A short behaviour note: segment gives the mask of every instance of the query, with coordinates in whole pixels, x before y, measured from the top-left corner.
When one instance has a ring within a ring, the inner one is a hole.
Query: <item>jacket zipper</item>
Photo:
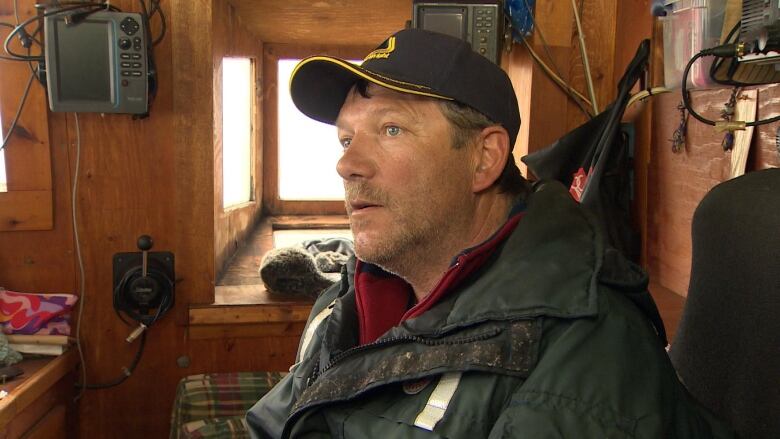
[[[307,387],[311,386],[318,377],[326,372],[338,363],[355,354],[371,349],[379,347],[409,342],[414,343],[418,343],[429,346],[444,345],[453,345],[469,343],[490,339],[502,332],[502,328],[495,328],[484,333],[471,336],[455,340],[446,340],[425,338],[418,336],[403,336],[381,339],[371,343],[351,348],[336,355],[320,371],[319,362],[315,362],[313,370],[306,383]]]

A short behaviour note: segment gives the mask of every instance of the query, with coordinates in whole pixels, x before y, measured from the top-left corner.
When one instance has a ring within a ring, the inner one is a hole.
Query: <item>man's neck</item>
[[[478,200],[475,219],[460,236],[444,236],[440,241],[431,244],[436,248],[414,248],[415,255],[407,255],[403,258],[406,263],[396,273],[407,281],[412,287],[418,302],[425,298],[439,282],[446,271],[450,268],[453,258],[464,250],[475,246],[485,241],[497,231],[506,221],[513,201],[510,197],[502,194]]]

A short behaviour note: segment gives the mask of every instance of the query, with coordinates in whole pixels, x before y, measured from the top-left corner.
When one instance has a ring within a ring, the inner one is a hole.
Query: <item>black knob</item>
[[[153,241],[151,237],[147,235],[143,235],[138,238],[137,245],[137,247],[142,251],[149,251],[153,246]]]
[[[125,50],[129,49],[132,45],[131,39],[127,38],[120,38],[118,44],[121,49]]]

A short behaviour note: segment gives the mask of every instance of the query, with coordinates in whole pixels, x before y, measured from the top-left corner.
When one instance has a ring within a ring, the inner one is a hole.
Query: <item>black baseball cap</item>
[[[315,120],[334,125],[349,91],[356,82],[362,79],[396,91],[454,101],[470,106],[506,129],[510,138],[510,147],[514,146],[520,126],[520,117],[517,99],[509,77],[500,67],[474,51],[467,42],[447,35],[419,29],[406,29],[396,33],[367,55],[360,66],[338,58],[326,56],[313,56],[302,60],[294,69],[290,81],[290,91],[293,102],[301,112]]]

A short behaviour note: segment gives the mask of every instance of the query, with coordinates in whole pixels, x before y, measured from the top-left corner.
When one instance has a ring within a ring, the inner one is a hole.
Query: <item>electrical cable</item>
[[[720,67],[726,58],[720,57],[711,64],[709,74],[711,79],[716,83],[723,85],[728,85],[732,86],[737,85],[742,85],[744,84],[739,84],[731,79],[724,80],[720,80],[715,76],[717,71]],[[734,25],[727,35],[722,44],[731,44],[736,42],[730,41],[736,32],[741,26],[741,20]],[[736,69],[736,63],[730,67]],[[729,78],[733,73],[734,72],[729,72]]]
[[[93,390],[110,388],[123,383],[126,379],[130,377],[139,363],[145,348],[146,338],[146,332],[141,334],[138,348],[129,366],[122,368],[122,374],[118,377],[110,381],[96,384],[90,384],[78,383],[75,385],[83,389]]]
[[[555,74],[550,67],[542,61],[540,56],[531,48],[531,44],[527,42],[526,38],[521,39],[527,49],[534,59],[540,66],[543,70],[564,92],[578,107],[589,119],[593,118],[593,114],[584,106],[580,100],[586,102],[588,106],[591,106],[591,102],[562,79],[560,70],[555,62],[555,60],[550,52],[548,44],[541,29],[532,14],[530,14],[531,8],[527,0],[523,0],[527,11],[529,11],[529,18],[542,44],[544,50],[555,71]]]
[[[86,13],[95,12],[99,10],[117,10],[119,9],[107,3],[77,3],[73,6],[68,6],[45,12],[44,13],[27,19],[15,27],[7,37],[4,42],[3,47],[6,53],[17,60],[24,61],[43,61],[43,56],[41,55],[30,57],[13,52],[9,46],[14,36],[22,31],[31,23],[37,20],[41,20],[45,17],[71,11],[82,10]]]
[[[124,322],[129,324],[121,315],[120,310],[134,320],[145,325],[146,327],[150,327],[164,314],[173,306],[173,295],[163,295],[159,304],[156,304],[157,312],[153,315],[149,315],[131,310],[126,309],[129,307],[125,295],[125,288],[129,285],[131,281],[137,279],[142,270],[140,266],[126,272],[115,288],[113,294],[113,301],[115,310],[119,318]],[[169,291],[173,291],[175,281],[169,278],[166,273],[154,267],[147,267],[147,276],[155,280],[161,280]]]
[[[580,44],[579,46],[583,62],[584,71],[588,90],[594,113],[595,114],[599,114],[599,109],[591,75],[589,61],[584,36],[577,6],[575,0],[571,0],[571,3],[574,15],[578,37]]]
[[[591,119],[592,115],[585,105],[591,106],[591,102],[583,95],[567,83],[557,75],[551,69],[539,56],[525,38],[521,40],[524,45],[535,61],[555,84],[559,86],[578,107]]]
[[[38,25],[32,35],[26,35],[29,37],[28,44],[22,42],[22,46],[27,48],[27,57],[31,56],[31,50],[33,42],[39,46],[39,47],[44,48],[41,42],[35,38],[40,32],[42,27],[41,21],[38,21]],[[41,83],[45,88],[45,84],[39,76],[40,63],[39,61],[38,70],[33,66],[32,61],[28,61],[27,63],[30,69],[31,73],[35,75]],[[20,24],[20,20],[18,10],[18,0],[13,0],[14,15],[15,19],[16,26]],[[15,26],[12,26],[13,29]]]
[[[4,60],[13,61],[26,61],[24,60],[20,60],[16,58],[9,56],[0,54],[0,59]],[[16,26],[10,23],[0,22],[0,26],[3,26],[11,28],[13,30]]]
[[[83,395],[87,381],[87,373],[85,357],[83,351],[81,336],[82,317],[86,298],[85,293],[85,271],[82,256],[78,230],[77,213],[77,201],[78,179],[80,164],[81,147],[80,128],[78,113],[74,113],[76,141],[76,148],[75,167],[71,198],[71,209],[75,251],[79,270],[79,306],[77,318],[76,333],[76,344],[79,355],[82,379],[79,388],[79,393],[74,397],[74,401],[78,401]]]
[[[149,20],[156,15],[160,16],[161,26],[161,30],[160,35],[151,42],[151,46],[157,46],[161,42],[165,35],[167,30],[167,25],[165,16],[160,6],[160,0],[151,0],[151,7],[149,13]]]
[[[0,151],[4,150],[13,132],[16,127],[21,114],[27,99],[32,82],[36,75],[34,73],[31,74],[19,103],[17,110],[7,134],[2,140],[2,144],[0,146]]]
[[[660,94],[671,92],[671,90],[664,87],[655,87],[643,90],[632,95],[627,104],[627,108],[633,105],[637,102],[646,99],[646,98]]]
[[[687,64],[683,72],[681,88],[683,104],[689,113],[696,119],[705,124],[729,130],[740,129],[747,127],[757,126],[780,121],[780,115],[765,119],[751,122],[737,121],[713,121],[706,118],[695,111],[692,107],[690,100],[690,92],[687,88],[687,79],[692,65],[700,58],[704,56],[735,57],[739,56],[742,50],[742,43],[738,44],[726,44],[703,50],[694,55]]]

